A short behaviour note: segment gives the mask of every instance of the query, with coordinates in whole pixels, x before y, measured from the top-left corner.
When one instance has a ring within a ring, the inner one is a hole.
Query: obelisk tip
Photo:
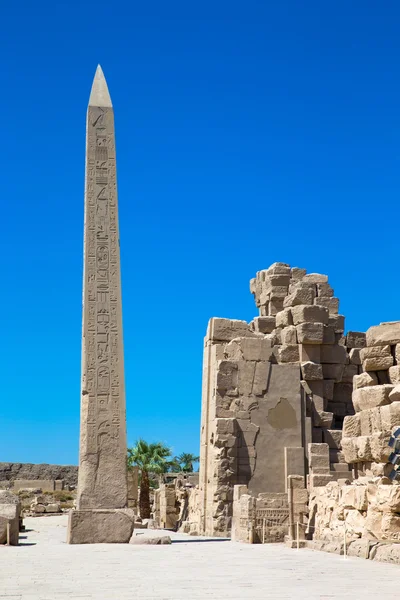
[[[105,78],[102,69],[100,65],[98,65],[96,71],[93,82],[90,96],[89,101],[89,106],[112,107],[112,103]]]

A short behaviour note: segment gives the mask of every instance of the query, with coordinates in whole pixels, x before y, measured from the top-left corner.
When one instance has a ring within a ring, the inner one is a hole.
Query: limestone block
[[[336,449],[340,450],[341,448],[342,430],[324,429],[323,432],[323,437],[324,443],[328,444],[329,448]]]
[[[141,535],[137,535],[133,534],[128,544],[139,545],[168,545],[172,544],[171,536],[155,536],[149,537]]]
[[[325,455],[311,454],[309,456],[309,467],[312,469],[313,473],[329,473],[330,469],[329,453],[328,451]]]
[[[343,435],[341,442],[342,449],[345,460],[348,463],[355,463],[359,462],[358,457],[357,446],[356,441],[359,437],[344,437]]]
[[[389,400],[392,402],[396,402],[400,401],[400,384],[397,384],[392,390],[389,395]]]
[[[278,287],[288,287],[290,282],[290,273],[282,274],[284,273],[277,273],[273,274],[269,272],[265,279],[265,286],[267,290]]]
[[[132,535],[135,517],[134,510],[126,508],[127,509],[107,509],[87,510],[83,511],[79,510],[71,510],[69,514],[67,537],[67,543],[73,544],[96,543],[128,543]]]
[[[291,270],[291,276],[293,281],[299,281],[303,279],[306,274],[306,269],[299,268],[297,267],[293,267]]]
[[[260,333],[267,334],[271,333],[276,327],[276,317],[272,316],[265,316],[263,317],[256,317],[250,324],[250,328],[256,332]]]
[[[239,342],[242,352],[243,359],[246,361],[269,361],[272,355],[272,346],[271,341],[267,338],[239,338]]]
[[[353,508],[359,511],[363,511],[367,510],[368,506],[367,495],[367,486],[346,485],[341,487],[340,501],[341,505],[345,508]]]
[[[338,314],[339,306],[339,300],[338,298],[330,297],[321,297],[319,296],[315,298],[314,303],[317,305],[326,307],[331,315],[335,315]]]
[[[358,374],[358,366],[356,365],[350,364],[346,364],[343,371],[342,380],[344,382],[348,382],[352,383],[353,381],[353,377]]]
[[[363,361],[362,365],[364,371],[377,371],[386,370],[393,366],[393,356],[388,356],[386,357],[380,357],[368,358]]]
[[[344,364],[328,364],[324,363],[326,364],[322,364],[323,377],[324,379],[333,380],[337,382],[341,381],[344,369]]]
[[[391,355],[390,345],[384,345],[380,346],[366,347],[360,350],[360,355],[362,361],[369,358],[381,358],[386,357]]]
[[[45,506],[45,513],[57,513],[61,512],[61,510],[59,504],[55,503],[50,503]]]
[[[271,275],[285,275],[290,276],[291,272],[291,269],[289,264],[281,262],[275,262],[277,263],[273,263],[266,271],[266,274]]]
[[[283,296],[282,298],[278,298],[274,297],[269,303],[269,314],[272,315],[277,315],[277,313],[283,310]]]
[[[392,428],[399,425],[400,421],[400,402],[395,401],[388,405],[380,407],[380,411],[381,423],[382,431],[387,431],[392,430]]]
[[[279,362],[284,363],[288,363],[299,362],[299,349],[298,345],[283,345],[278,348],[278,358]]]
[[[293,320],[294,325],[298,325],[305,322],[315,323],[319,323],[328,324],[329,317],[329,313],[327,308],[321,306],[311,305],[304,305],[300,306],[295,306],[291,308]]]
[[[296,326],[298,342],[302,344],[322,344],[323,340],[324,330],[324,325],[321,323],[309,322],[301,323]]]
[[[268,362],[258,362],[255,366],[254,378],[252,384],[251,389],[252,395],[259,396],[263,395],[267,388],[268,384],[268,379],[271,367],[271,364]],[[253,404],[254,401],[250,403]],[[248,383],[251,384],[251,382]]]
[[[333,479],[332,475],[328,474],[310,474],[309,477],[310,488],[319,487],[325,486],[333,480]]]
[[[383,512],[391,512],[400,513],[400,485],[396,484],[391,485],[378,485],[377,488],[376,493],[371,504],[374,509]]]
[[[381,539],[382,527],[382,513],[371,509],[369,509],[366,516],[365,525],[365,532],[369,535],[366,535],[370,538]]]
[[[215,418],[216,429],[216,433],[218,436],[221,435],[234,434],[236,430],[236,421],[235,419],[223,418],[217,418],[216,420]]]
[[[340,382],[334,384],[333,402],[352,403],[352,394],[353,388],[352,383],[346,382]]]
[[[357,349],[364,348],[366,344],[366,334],[363,332],[348,331],[346,338],[346,344],[347,348],[352,349]]]
[[[304,282],[319,284],[322,283],[327,283],[328,281],[328,276],[326,275],[321,274],[317,273],[311,273],[304,276],[303,279]]]
[[[376,346],[383,345],[387,344],[392,345],[400,343],[400,321],[396,321],[392,322],[381,323],[380,325],[369,328],[366,333],[366,346]]]
[[[321,411],[317,411],[317,409],[314,413],[314,423],[316,426],[325,428],[329,429],[332,425],[334,416],[333,412]]]
[[[354,390],[352,398],[355,411],[359,412],[367,409],[385,405],[390,403],[389,395],[394,386],[392,385],[384,385],[382,386],[377,386],[365,387]]]
[[[300,288],[294,289],[292,293],[291,293],[284,299],[283,306],[286,307],[290,307],[298,305],[312,305],[314,301],[315,297],[315,290],[311,287],[307,287],[305,288]]]
[[[246,321],[238,320],[234,320],[214,317],[209,321],[206,338],[213,341],[221,341],[228,342],[237,337],[251,337],[256,335],[250,328]]]
[[[291,325],[286,327],[281,330],[281,341],[283,345],[293,345],[297,344],[297,331],[295,326]]]
[[[389,456],[391,452],[391,449],[388,444],[390,437],[390,432],[381,432],[369,436],[370,440],[370,444],[371,452],[372,457],[371,462],[380,462],[384,463],[388,462]]]
[[[284,328],[290,325],[293,325],[293,321],[292,317],[291,310],[290,308],[286,308],[276,314],[276,327],[279,328]]]
[[[348,437],[357,437],[361,435],[361,426],[360,413],[353,416],[345,416],[343,423],[343,428],[342,430],[343,434],[343,438]]]
[[[324,378],[323,387],[324,391],[323,392],[324,397],[328,400],[333,400],[334,394],[334,390],[335,380],[333,379],[328,379]]]
[[[321,362],[328,364],[338,364],[336,363],[345,364],[348,360],[347,353],[345,347],[336,345],[322,345],[321,348]]]
[[[270,301],[273,300],[277,300],[281,302],[281,306],[283,309],[283,302],[288,293],[288,287],[284,286],[267,286],[267,288],[265,288],[265,293],[269,295],[267,296]]]
[[[322,283],[322,282],[316,284],[317,291],[317,295],[320,297],[332,297],[334,293],[334,291],[332,287],[327,283]]]
[[[361,361],[360,353],[360,349],[358,348],[352,348],[349,353],[349,359],[351,364],[358,365],[358,366],[362,364]]]
[[[301,368],[302,378],[305,380],[322,380],[323,376],[322,365],[318,364],[309,361],[301,364]]]
[[[382,407],[379,407],[361,411],[358,415],[360,422],[361,432],[359,435],[365,436],[370,435],[374,433],[382,431],[381,412]]]
[[[324,443],[309,443],[308,446],[308,452],[309,456],[313,455],[324,456],[329,456],[329,448],[328,444]]]
[[[360,374],[353,377],[353,386],[354,390],[365,387],[378,386],[378,380],[377,375],[373,372],[367,373],[369,372],[364,372]]]
[[[400,366],[396,365],[389,368],[388,372],[389,374],[389,379],[392,384],[396,385],[400,383]]]
[[[347,536],[353,536],[351,535],[360,536],[363,534],[365,525],[365,518],[363,514],[359,510],[355,509],[353,510],[346,510],[347,513],[345,519]]]
[[[381,526],[382,530],[382,539],[395,540],[400,540],[400,516],[392,513],[383,513],[382,516]]]
[[[300,358],[301,362],[305,362],[312,361],[310,362],[320,363],[320,346],[316,344],[302,344],[299,346]]]
[[[323,336],[323,344],[334,344],[336,341],[335,335],[336,336],[334,328],[332,325],[324,325]]]
[[[345,317],[342,315],[329,315],[328,322],[328,324],[334,327],[336,333],[343,333],[344,331],[344,327]]]

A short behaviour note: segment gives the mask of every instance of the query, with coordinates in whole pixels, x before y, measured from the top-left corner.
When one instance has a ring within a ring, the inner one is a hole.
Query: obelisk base
[[[120,543],[129,543],[134,527],[135,514],[133,509],[125,508],[120,509],[102,509],[80,510],[71,510],[69,514],[67,537],[67,543],[72,544]]]

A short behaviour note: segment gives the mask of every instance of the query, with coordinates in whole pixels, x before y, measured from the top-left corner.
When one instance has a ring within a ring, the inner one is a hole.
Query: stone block
[[[323,376],[322,365],[318,364],[309,361],[301,364],[301,368],[302,378],[305,380],[322,380]]]
[[[342,315],[329,315],[328,322],[329,325],[333,326],[336,333],[343,333],[344,331],[345,321],[345,317]]]
[[[320,297],[332,297],[334,293],[334,291],[332,287],[327,283],[322,283],[322,282],[316,284],[317,294]]]
[[[341,381],[344,369],[344,364],[328,364],[324,363],[326,364],[322,364],[323,378],[326,379],[333,380],[337,382]]]
[[[334,416],[333,412],[321,411],[315,411],[313,417],[314,415],[314,423],[316,426],[329,429],[332,425]]]
[[[396,484],[390,485],[378,485],[377,488],[376,493],[371,504],[373,508],[382,512],[389,512],[400,513],[400,485]]]
[[[382,431],[381,410],[384,407],[378,407],[370,409],[361,411],[361,412],[353,417],[359,416],[360,424],[361,432],[357,435],[365,436],[370,435],[374,433]]]
[[[297,344],[297,331],[295,326],[291,325],[286,327],[281,330],[281,343],[284,345],[293,345]]]
[[[50,503],[45,506],[45,513],[60,513],[61,511],[59,504],[55,503]]]
[[[313,473],[324,473],[324,472],[329,474],[330,469],[329,452],[322,455],[318,454],[309,454],[309,467],[312,469]]]
[[[363,361],[362,365],[364,371],[377,371],[386,370],[393,366],[393,356],[388,356],[386,357],[380,357],[368,358]]]
[[[327,364],[345,364],[348,360],[347,353],[345,347],[336,345],[322,345],[321,348],[321,362]]]
[[[324,330],[324,325],[321,323],[308,322],[304,322],[297,325],[297,338],[299,343],[304,344],[322,344],[323,340]]]
[[[291,270],[291,276],[293,281],[301,281],[304,277],[306,274],[306,269],[299,268],[297,267],[293,267]]]
[[[379,346],[387,344],[392,345],[400,343],[400,321],[396,321],[392,322],[381,323],[380,325],[369,328],[366,333],[366,346]]]
[[[353,386],[354,390],[359,389],[365,387],[378,386],[378,380],[377,375],[373,372],[367,373],[369,372],[364,372],[360,374],[353,377]]]
[[[359,412],[367,409],[385,405],[390,403],[389,395],[394,386],[390,385],[384,385],[382,386],[377,386],[365,387],[354,390],[352,398],[355,411]]]
[[[316,344],[302,344],[299,346],[300,358],[301,362],[305,362],[312,361],[310,362],[320,363],[320,346]]]
[[[389,368],[388,373],[390,382],[394,385],[396,385],[400,383],[400,366],[396,365]]]
[[[346,338],[346,344],[347,348],[352,349],[357,349],[364,348],[366,345],[366,334],[363,332],[348,331]]]
[[[345,485],[340,488],[340,504],[345,508],[353,508],[359,511],[363,511],[367,510],[368,506],[367,495],[367,487],[365,486]]]
[[[352,383],[346,382],[340,382],[334,384],[334,388],[333,399],[334,402],[351,403],[352,401],[352,395],[353,387]]]
[[[328,281],[328,276],[326,275],[321,274],[317,273],[311,273],[304,276],[303,279],[304,282],[316,284],[325,283],[329,282]]]
[[[279,362],[284,363],[288,363],[299,362],[299,345],[283,345],[278,348],[278,358]]]
[[[323,340],[322,344],[332,344],[336,343],[336,336],[334,328],[332,325],[324,325]]]
[[[333,481],[333,479],[332,475],[328,474],[310,474],[309,477],[310,488],[321,487],[325,486],[332,481]]]
[[[358,348],[352,348],[349,353],[349,357],[350,363],[358,366],[362,364],[361,361],[360,353],[360,349]]]
[[[295,475],[304,476],[305,469],[305,465],[304,448],[300,447],[284,447],[284,454],[285,474],[286,492],[287,490],[287,483],[289,475]]]
[[[269,303],[269,315],[277,315],[277,313],[283,310],[283,297],[281,298],[275,298],[277,297],[271,299]]]
[[[317,305],[326,307],[328,310],[330,315],[334,315],[338,314],[339,306],[339,300],[338,298],[330,297],[321,297],[319,296],[315,298],[314,303]]]
[[[33,480],[23,479],[14,480],[13,490],[18,491],[22,489],[39,489],[45,492],[53,492],[55,489],[55,480],[47,480],[41,479],[36,480],[32,479]]]
[[[168,545],[172,544],[171,536],[153,536],[149,537],[141,535],[137,535],[133,534],[128,544],[139,545]]]
[[[284,328],[293,325],[293,321],[292,317],[291,310],[290,308],[286,308],[276,314],[276,327],[279,328]]]
[[[307,322],[314,323],[319,323],[328,324],[329,317],[329,313],[327,308],[321,306],[311,305],[304,305],[300,306],[295,306],[291,308],[293,320],[293,324],[296,325]]]
[[[324,380],[323,384],[324,390],[323,394],[326,399],[329,400],[333,400],[334,394],[334,390],[335,380],[333,379],[328,379],[324,378]]]
[[[100,543],[128,543],[132,535],[133,531],[135,516],[134,509],[113,509],[71,510],[69,514],[67,537],[67,543],[73,544]]]
[[[292,291],[284,300],[283,305],[285,307],[290,307],[298,305],[309,305],[313,304],[315,297],[315,290],[310,287],[304,288],[297,288]]]
[[[329,448],[328,444],[324,443],[309,443],[308,446],[308,453],[309,457],[312,455],[324,456],[328,456],[329,458]]]
[[[324,429],[323,430],[323,437],[324,443],[328,444],[329,448],[336,449],[340,450],[341,448],[342,430]]]
[[[276,325],[276,318],[273,316],[265,316],[263,317],[256,317],[250,324],[250,328],[254,331],[258,333],[269,334],[275,329]]]
[[[231,396],[233,391],[237,395],[239,372],[238,363],[230,360],[226,360],[222,361],[219,361],[217,366],[216,385],[216,389],[222,394],[229,393]]]
[[[390,345],[385,345],[369,347],[366,347],[360,350],[360,356],[362,361],[369,358],[382,358],[386,357],[391,356],[391,352]]]
[[[400,401],[400,384],[397,384],[392,390],[389,395],[389,398],[390,402],[396,402]]]
[[[209,322],[206,337],[207,340],[228,342],[237,337],[251,337],[257,335],[250,328],[246,321],[239,320],[235,320],[213,317]]]
[[[344,382],[350,382],[352,385],[353,379],[353,377],[357,375],[358,373],[358,366],[353,364],[346,364],[343,371],[342,380]]]
[[[345,416],[343,423],[343,427],[342,431],[343,437],[357,437],[361,435],[361,423],[360,416],[361,415],[357,414],[353,416]]]
[[[394,427],[400,425],[400,402],[395,401],[388,405],[382,406],[379,409],[380,414],[381,424],[382,431],[390,431]]]

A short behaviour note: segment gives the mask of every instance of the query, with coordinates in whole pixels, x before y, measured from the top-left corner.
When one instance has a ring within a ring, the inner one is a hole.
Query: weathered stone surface
[[[367,373],[369,372],[365,372],[360,374],[353,377],[353,386],[355,390],[361,388],[365,387],[378,386],[378,380],[377,375],[373,372]]]
[[[358,374],[358,366],[356,365],[350,364],[346,364],[344,367],[342,378],[342,382],[347,383],[352,383],[353,381],[354,376]]]
[[[394,386],[390,385],[384,385],[382,386],[374,386],[361,388],[354,390],[352,399],[355,411],[358,412],[367,409],[385,405],[390,403],[389,395]]]
[[[363,361],[362,365],[364,371],[379,371],[389,369],[393,364],[393,356],[388,356],[386,357],[380,357],[368,358]]]
[[[388,344],[393,345],[400,343],[400,321],[381,323],[380,325],[369,328],[366,334],[366,346],[376,346]]]
[[[361,436],[352,438],[348,437],[342,437],[341,444],[344,454],[346,462],[350,463],[367,462],[387,462],[390,452],[390,448],[388,444],[390,432],[381,432],[367,436]]]
[[[316,284],[317,294],[320,297],[332,297],[334,293],[334,291],[332,287],[327,283],[322,283],[322,282]]]
[[[324,363],[326,364],[322,364],[323,377],[327,380],[333,380],[336,382],[340,382],[342,378],[344,369],[344,364],[328,364]]]
[[[362,361],[369,358],[382,358],[386,357],[391,356],[391,350],[389,345],[384,345],[380,346],[375,346],[362,348],[360,352],[360,356]]]
[[[206,339],[214,341],[228,342],[238,337],[250,337],[256,335],[250,328],[246,321],[220,318],[214,318],[210,319],[206,336]]]
[[[321,323],[314,323],[304,322],[306,323],[301,323],[296,327],[297,333],[297,338],[299,343],[304,344],[322,344],[323,340],[324,332],[324,325]]]
[[[285,309],[277,313],[275,319],[276,317],[276,327],[279,328],[284,328],[288,326],[293,325],[293,321],[292,317],[291,310],[290,308],[285,308]]]
[[[361,425],[360,416],[361,415],[357,414],[353,416],[346,416],[343,421],[343,427],[342,431],[343,433],[343,437],[356,437],[361,435]]]
[[[344,364],[348,361],[346,349],[345,347],[337,345],[322,345],[321,348],[321,362],[328,364],[335,364],[339,363]]]
[[[291,325],[282,329],[281,334],[281,341],[283,345],[293,345],[297,344],[297,331],[295,326]]]
[[[126,508],[113,510],[102,509],[94,510],[74,510],[70,511],[68,526],[67,543],[75,544],[98,543],[128,543],[132,535],[135,517],[134,510]]]
[[[128,543],[135,545],[171,545],[172,541],[170,536],[160,536],[146,537],[142,535],[133,535]]]
[[[256,332],[267,334],[271,333],[275,329],[276,325],[276,318],[273,316],[265,316],[263,317],[256,317],[250,324],[250,328]]]
[[[339,300],[338,298],[328,297],[319,297],[315,298],[314,303],[317,305],[326,307],[328,310],[330,315],[334,315],[338,314],[339,306]]]
[[[341,504],[345,508],[353,508],[359,511],[364,511],[368,508],[367,493],[367,486],[358,486],[350,485],[348,486],[342,486],[340,492],[341,492],[340,499]]]
[[[295,306],[291,309],[293,321],[294,325],[298,325],[305,322],[315,323],[319,323],[328,324],[329,317],[329,313],[327,308],[321,306],[311,305],[303,305],[301,306]]]
[[[389,398],[390,402],[395,402],[400,401],[400,384],[397,384],[392,390],[389,395]]]
[[[346,344],[347,348],[356,349],[364,348],[366,344],[366,333],[362,332],[349,331],[346,336]]]
[[[309,361],[301,364],[301,368],[302,378],[305,380],[322,380],[323,378],[322,365],[315,363]]]
[[[322,344],[332,344],[336,343],[336,334],[333,326],[331,325],[324,325],[323,338]]]
[[[300,344],[299,347],[300,358],[301,362],[308,362],[308,361],[316,363],[320,363],[320,346],[316,344]]]
[[[326,275],[321,274],[317,273],[311,273],[304,276],[303,281],[305,282],[318,284],[323,283],[327,283],[328,281],[328,276]]]
[[[357,365],[361,365],[360,349],[356,348],[352,348],[349,353],[349,359],[351,364]]]
[[[299,349],[298,345],[283,345],[278,348],[279,361],[283,363],[290,363],[299,361]]]
[[[396,365],[397,366],[390,367],[388,371],[389,377],[390,382],[395,385],[399,384],[400,382],[400,366]]]
[[[298,288],[296,289],[284,299],[283,306],[286,307],[290,307],[298,305],[312,305],[314,301],[315,297],[315,290],[311,286],[306,288]]]
[[[336,333],[343,333],[344,331],[344,327],[345,317],[342,315],[329,315],[328,322],[328,324],[334,327]]]

